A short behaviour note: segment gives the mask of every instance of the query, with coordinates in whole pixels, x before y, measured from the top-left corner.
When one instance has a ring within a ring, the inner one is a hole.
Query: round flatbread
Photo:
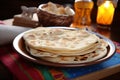
[[[29,53],[34,56],[39,57],[51,57],[64,56],[72,56],[83,55],[94,51],[101,45],[99,44],[100,45],[96,44],[94,45],[90,48],[88,50],[84,50],[78,53],[72,53],[70,54],[66,53],[62,54],[64,53],[55,54],[57,53],[52,53],[40,50],[34,49],[30,47],[29,48],[26,44],[27,47],[26,48]]]
[[[101,39],[93,33],[91,33],[85,30],[81,29],[72,29],[66,28],[68,29],[58,28],[45,28],[41,27],[39,28],[33,29],[27,32],[23,35],[23,38],[25,41],[26,48],[28,52],[32,55],[40,58],[47,61],[58,63],[81,63],[90,62],[99,59],[103,57],[107,54],[107,48],[108,44],[102,39]]]
[[[81,53],[86,53],[82,55],[81,54],[80,52],[80,54],[76,54],[76,53],[68,55],[69,54],[59,54],[58,56],[58,54],[46,52],[30,48],[31,47],[27,47],[27,51],[32,55],[40,58],[47,61],[58,63],[82,63],[94,61],[99,59],[103,57],[107,54],[107,50],[108,44],[103,40],[101,38],[99,42],[101,42],[95,46],[92,48],[91,48],[84,52],[84,51]]]
[[[24,39],[27,45],[34,49],[40,50],[48,52],[55,53],[60,54],[58,53],[65,54],[63,53],[68,54],[66,53],[71,54],[78,53],[82,51],[90,49],[92,45],[95,45],[93,44],[98,43],[99,38],[96,35],[89,32],[85,30],[77,29],[79,30],[74,29],[74,30],[58,28],[46,28],[40,27],[35,29],[28,31],[30,32],[26,32],[23,36]]]
[[[58,63],[66,63],[66,64],[70,63],[74,64],[75,63],[82,63],[94,61],[99,59],[103,57],[107,54],[107,48],[102,46],[98,48],[95,50],[95,51],[84,55],[74,56],[60,56],[52,58],[53,57],[41,57],[41,59],[51,62]]]
[[[55,57],[60,56],[56,54],[43,51],[34,49],[31,48],[26,45],[26,49],[32,56],[39,57]]]

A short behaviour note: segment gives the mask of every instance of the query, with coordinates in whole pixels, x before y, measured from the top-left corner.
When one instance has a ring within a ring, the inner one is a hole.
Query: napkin
[[[0,45],[9,44],[7,43],[12,43],[12,42],[17,35],[27,30],[32,29],[27,27],[13,26],[0,24]]]

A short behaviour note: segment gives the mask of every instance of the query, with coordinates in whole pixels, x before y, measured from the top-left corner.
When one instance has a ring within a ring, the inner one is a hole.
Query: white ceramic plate
[[[90,32],[95,34],[96,34],[96,35],[108,43],[107,51],[107,55],[104,57],[94,61],[83,63],[69,64],[71,63],[65,64],[67,63],[63,64],[65,63],[55,63],[43,60],[39,58],[35,57],[29,54],[31,53],[27,52],[25,46],[23,38],[22,38],[24,34],[25,33],[29,31],[31,30],[29,30],[27,31],[26,31],[20,34],[15,38],[13,42],[13,46],[17,52],[21,55],[23,55],[21,56],[28,60],[32,62],[38,63],[39,64],[51,66],[58,67],[75,67],[86,66],[96,64],[104,61],[110,58],[115,52],[116,48],[112,41],[109,39],[97,33],[93,32]],[[61,28],[68,29],[72,30],[76,28],[62,27],[49,27],[52,28]]]

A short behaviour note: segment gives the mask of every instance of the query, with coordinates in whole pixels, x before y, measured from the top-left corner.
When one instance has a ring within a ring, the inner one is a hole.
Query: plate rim
[[[110,48],[110,49],[106,56],[97,60],[89,62],[81,63],[74,63],[76,64],[69,63],[71,64],[57,63],[51,62],[40,59],[42,61],[40,61],[36,58],[30,55],[28,55],[22,51],[20,47],[19,46],[19,42],[22,38],[23,35],[27,32],[31,31],[32,29],[25,31],[17,35],[13,41],[13,46],[17,53],[19,53],[19,54],[23,56],[21,57],[25,57],[24,58],[35,63],[49,66],[60,67],[78,67],[87,66],[99,63],[104,61],[108,59],[114,55],[116,50],[116,47],[112,41],[108,38],[107,38],[104,36],[96,32],[89,31],[92,33],[98,36],[99,37],[100,37],[107,42]],[[77,28],[65,27],[60,27],[56,26],[58,27],[48,27],[51,28],[56,28],[71,29],[75,29]]]

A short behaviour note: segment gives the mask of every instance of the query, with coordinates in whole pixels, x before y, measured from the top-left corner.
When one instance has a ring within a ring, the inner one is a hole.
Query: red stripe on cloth
[[[19,55],[19,54],[14,51],[11,47],[6,47],[8,48],[4,47],[6,48],[1,48],[0,51],[3,51],[1,52],[2,54],[1,53],[2,57],[1,59],[5,65],[9,68],[11,72],[21,80],[44,80],[44,78],[40,70],[36,69],[33,65],[32,63],[31,65],[24,60],[26,59],[22,59]],[[14,69],[13,67],[14,65]]]
[[[7,66],[9,69],[13,74],[14,75],[19,79],[17,80],[33,80],[27,75],[26,75],[25,71],[22,70],[22,67],[21,67],[17,64],[16,63],[13,56],[13,54],[10,50],[10,49],[13,50],[10,48],[11,49],[7,48],[4,48],[0,49],[0,52],[1,50],[0,55],[1,55],[0,58],[2,62],[3,62],[5,66]],[[15,57],[16,55],[16,59],[17,59],[21,58],[16,54],[14,54]]]
[[[44,78],[42,74],[41,71],[35,68],[33,68],[36,72],[42,79],[41,80],[44,80]],[[39,79],[40,80],[40,79]]]
[[[49,71],[53,77],[54,79],[55,80],[68,80],[64,75],[62,71],[53,69],[50,69]]]
[[[116,52],[120,54],[120,43],[113,41],[116,47]]]
[[[28,75],[32,75],[30,76],[35,80],[44,80],[44,79],[41,73],[40,74],[40,70],[39,69],[39,74],[38,72],[34,67],[33,65],[32,67],[32,63],[30,66],[30,64],[26,62],[22,63],[24,62],[21,62],[22,67],[30,74]],[[22,58],[22,60],[23,60],[23,59]],[[26,66],[26,64],[27,64],[27,65]]]

